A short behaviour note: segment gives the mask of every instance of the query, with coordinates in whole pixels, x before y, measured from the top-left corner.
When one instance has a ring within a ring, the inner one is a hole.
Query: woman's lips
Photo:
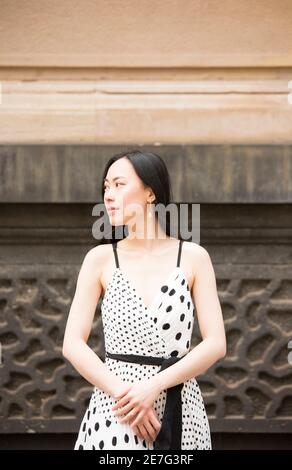
[[[119,209],[108,209],[108,212],[114,212],[118,210]]]

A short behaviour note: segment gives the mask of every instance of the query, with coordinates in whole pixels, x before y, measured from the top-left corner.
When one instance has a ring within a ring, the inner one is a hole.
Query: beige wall
[[[42,0],[38,1],[2,0],[0,22],[0,74],[2,93],[0,112],[0,143],[26,142],[159,143],[196,143],[251,142],[291,143],[292,139],[292,105],[288,104],[288,83],[292,78],[292,1],[252,1],[194,1],[189,0],[169,1],[94,1]]]

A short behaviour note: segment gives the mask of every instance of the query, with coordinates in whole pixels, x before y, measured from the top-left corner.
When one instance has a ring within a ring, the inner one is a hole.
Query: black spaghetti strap
[[[119,267],[119,262],[117,252],[117,243],[116,241],[112,243],[112,245],[114,253],[116,265],[116,267]]]
[[[116,267],[120,267],[117,253],[117,242],[113,242],[112,245],[115,258],[116,266]],[[177,261],[177,267],[180,266],[181,253],[183,240],[179,240],[179,247]]]
[[[179,247],[178,254],[177,263],[177,267],[180,266],[181,253],[183,240],[179,240]]]

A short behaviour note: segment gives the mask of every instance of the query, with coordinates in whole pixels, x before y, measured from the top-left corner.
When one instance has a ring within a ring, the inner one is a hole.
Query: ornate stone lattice
[[[217,285],[225,322],[228,344],[228,355],[219,361],[198,378],[204,398],[212,431],[277,432],[292,432],[292,374],[288,359],[288,344],[292,334],[292,274],[288,267],[275,267],[268,270],[259,266],[248,267],[238,264],[234,266],[217,265],[216,269]],[[1,432],[76,432],[90,396],[92,386],[80,376],[62,355],[62,341],[68,313],[73,297],[78,271],[77,265],[21,266],[0,267],[0,338],[2,349],[0,405],[1,411]],[[103,360],[103,334],[99,303],[88,343]],[[201,340],[198,321],[195,316],[193,347]]]
[[[233,269],[233,278],[224,278],[220,276],[217,282],[219,296],[224,318],[228,347],[227,356],[210,368],[200,382],[207,404],[208,415],[213,423],[212,430],[259,432],[292,432],[292,371],[288,359],[289,350],[288,346],[292,331],[292,287],[291,270],[287,267],[269,269],[265,266],[253,266],[240,275],[241,267],[237,267]],[[249,271],[253,270],[253,277]]]

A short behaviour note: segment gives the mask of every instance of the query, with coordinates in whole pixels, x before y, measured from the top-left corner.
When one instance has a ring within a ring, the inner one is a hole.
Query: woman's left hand
[[[119,400],[112,408],[112,410],[117,410],[115,414],[117,416],[125,415],[120,420],[121,423],[129,422],[135,418],[130,425],[135,426],[142,420],[144,415],[147,413],[162,390],[161,386],[162,386],[157,374],[149,379],[140,381],[133,383],[131,389],[126,392],[122,392],[114,397]]]

